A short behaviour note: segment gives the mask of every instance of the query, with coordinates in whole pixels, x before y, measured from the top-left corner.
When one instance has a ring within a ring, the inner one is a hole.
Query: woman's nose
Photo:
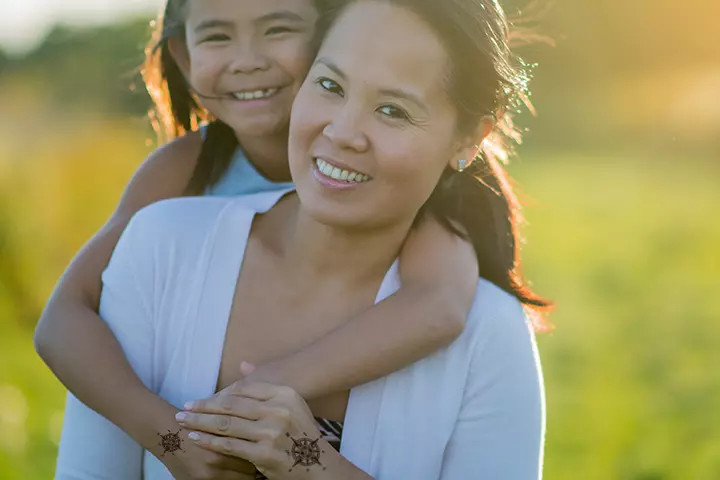
[[[359,120],[356,116],[351,115],[346,110],[338,114],[333,120],[324,127],[323,134],[339,148],[354,150],[360,152],[367,150],[369,144],[369,140],[362,130]]]

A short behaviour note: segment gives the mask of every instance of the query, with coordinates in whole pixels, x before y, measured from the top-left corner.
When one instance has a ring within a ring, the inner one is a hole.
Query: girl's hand
[[[316,425],[313,414],[304,399],[291,387],[260,382],[235,383],[232,390],[226,389],[208,399],[188,403],[185,412],[178,413],[178,422],[187,430],[195,430],[188,436],[195,444],[210,451],[243,459],[253,463],[261,473],[274,480],[305,480],[316,479],[338,454],[328,442],[323,439]]]
[[[180,433],[182,440],[182,451],[177,451],[172,454],[167,453],[161,459],[175,479],[182,480],[220,479],[227,480],[255,480],[256,468],[251,462],[205,449],[197,445],[188,438],[188,431],[183,429]]]

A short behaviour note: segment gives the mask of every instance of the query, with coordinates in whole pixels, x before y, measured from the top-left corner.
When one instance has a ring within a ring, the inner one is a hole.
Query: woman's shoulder
[[[533,328],[522,304],[517,298],[486,279],[480,278],[477,285],[474,301],[469,313],[466,328],[474,339],[474,343],[477,351],[494,352],[500,355],[510,355],[514,354],[528,359],[533,355],[536,348]]]
[[[243,204],[230,197],[178,197],[158,201],[140,209],[129,222],[133,229],[142,231],[144,236],[165,238],[172,237],[180,237],[185,238],[203,236],[215,225],[223,211],[233,205],[240,209],[248,209]]]
[[[192,240],[205,238],[226,215],[231,215],[228,220],[235,223],[240,222],[250,222],[255,213],[263,213],[270,209],[281,197],[293,189],[282,190],[237,196],[208,196],[180,197],[161,200],[151,204],[139,210],[130,221],[130,225],[135,230],[140,230],[144,238],[154,238],[165,242],[171,239],[177,239],[186,243]]]
[[[481,277],[478,281],[475,296],[470,312],[470,316],[478,322],[485,322],[489,319],[495,319],[503,322],[520,323],[524,323],[526,320],[523,307],[520,301],[513,295],[502,289],[490,281]]]

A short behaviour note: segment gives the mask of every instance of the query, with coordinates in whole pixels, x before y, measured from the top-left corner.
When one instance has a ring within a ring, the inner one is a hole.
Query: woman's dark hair
[[[461,133],[469,133],[478,127],[484,117],[491,116],[495,121],[495,128],[482,144],[478,155],[466,170],[459,172],[449,167],[445,169],[437,186],[422,209],[417,221],[422,221],[424,213],[434,215],[447,229],[472,242],[478,259],[480,275],[518,299],[524,306],[536,330],[543,331],[551,328],[545,315],[554,305],[533,292],[523,277],[521,266],[519,225],[522,221],[521,206],[511,184],[511,180],[503,166],[513,153],[512,142],[520,143],[521,135],[513,124],[512,113],[523,103],[533,110],[528,98],[528,75],[526,65],[511,52],[510,42],[524,43],[543,38],[536,35],[524,24],[514,32],[497,0],[379,0],[387,3],[407,8],[425,20],[435,31],[445,46],[450,58],[451,68],[447,90],[458,111],[458,125]],[[326,33],[344,9],[356,0],[338,0],[319,21],[318,38]]]

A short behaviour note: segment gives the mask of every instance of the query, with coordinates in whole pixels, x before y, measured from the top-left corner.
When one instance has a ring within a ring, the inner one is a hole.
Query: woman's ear
[[[190,59],[186,41],[179,37],[170,37],[168,40],[168,49],[170,54],[186,80],[189,80],[190,70]]]
[[[450,163],[450,167],[458,171],[462,171],[470,165],[476,157],[480,151],[483,140],[491,133],[495,126],[495,120],[493,116],[488,115],[481,118],[476,129],[459,142],[458,147]]]

